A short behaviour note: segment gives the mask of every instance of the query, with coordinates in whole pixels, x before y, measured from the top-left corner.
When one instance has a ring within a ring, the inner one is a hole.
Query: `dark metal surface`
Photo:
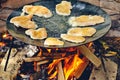
[[[29,37],[30,36],[25,35],[25,30],[27,29],[19,28],[18,28],[9,22],[11,18],[16,17],[14,16],[19,16],[22,12],[22,7],[16,10],[12,13],[11,14],[8,18],[7,21],[7,28],[10,34],[16,38],[26,43],[42,47],[51,48],[61,48],[77,46],[82,45],[95,40],[101,37],[107,33],[111,26],[111,20],[108,14],[99,7],[97,6],[91,5],[91,4],[79,1],[76,1],[78,2],[72,4],[73,8],[70,16],[61,16],[56,14],[55,8],[56,2],[54,2],[54,0],[47,0],[43,1],[39,1],[31,4],[34,5],[41,5],[45,6],[51,10],[53,14],[54,15],[50,18],[46,19],[42,17],[34,16],[33,16],[32,20],[35,21],[39,28],[41,27],[45,27],[47,29],[48,37],[54,37],[59,38],[66,43],[62,46],[45,46],[44,44],[44,40],[34,40]],[[69,25],[68,22],[69,17],[74,16],[79,16],[81,15],[100,15],[105,18],[105,22],[104,23],[92,26],[92,27],[96,28],[97,32],[92,36],[90,37],[86,37],[86,41],[81,43],[74,43],[67,41],[66,41],[62,39],[60,37],[60,34],[65,33],[67,33],[67,30],[73,27]]]

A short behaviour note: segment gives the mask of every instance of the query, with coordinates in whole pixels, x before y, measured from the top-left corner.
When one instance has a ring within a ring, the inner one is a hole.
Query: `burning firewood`
[[[43,64],[49,63],[50,62],[50,58],[38,56],[34,57],[29,57],[22,59],[26,62],[36,62],[36,65],[39,66]]]
[[[22,59],[26,62],[33,62],[36,61],[34,62],[38,61],[42,61],[48,58],[44,57],[40,57],[36,56],[38,57],[29,57]]]
[[[64,74],[61,61],[60,61],[57,66],[58,70],[58,80],[65,80]]]
[[[89,63],[88,59],[84,57],[82,60],[85,61],[81,64],[80,64],[78,68],[74,74],[75,78],[78,78],[76,79],[80,78],[80,77],[85,69]]]
[[[97,67],[98,67],[102,64],[101,63],[100,59],[95,56],[85,45],[81,45],[83,46],[79,46],[78,48],[82,54],[86,57]]]
[[[37,62],[37,65],[40,65],[49,63],[49,60],[45,60]]]

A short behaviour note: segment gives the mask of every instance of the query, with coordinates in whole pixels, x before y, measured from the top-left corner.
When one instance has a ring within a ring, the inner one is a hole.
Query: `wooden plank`
[[[89,59],[87,60],[89,60],[97,67],[99,67],[101,64],[101,60],[94,55],[85,45],[81,45],[83,46],[79,46],[78,48],[83,55],[87,58]]]
[[[118,66],[117,64],[109,59],[105,60],[104,59],[106,70],[106,72],[104,71],[103,66],[101,66],[98,68],[94,67],[90,76],[89,80],[116,80],[116,78]]]
[[[58,80],[65,80],[65,78],[63,70],[61,61],[60,61],[57,66],[58,70]]]
[[[36,57],[32,57],[24,58],[24,61],[27,62],[33,62],[36,61],[34,62],[39,61],[43,61],[48,59],[45,57],[38,56]]]

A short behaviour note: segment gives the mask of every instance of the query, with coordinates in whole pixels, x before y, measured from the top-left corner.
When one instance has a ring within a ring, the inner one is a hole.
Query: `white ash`
[[[28,75],[20,74],[21,77],[25,79],[22,80],[26,79],[25,80],[30,78],[30,75]]]
[[[27,57],[31,57],[35,55],[39,50],[38,50],[37,46],[29,45],[24,48],[27,50],[26,53]]]

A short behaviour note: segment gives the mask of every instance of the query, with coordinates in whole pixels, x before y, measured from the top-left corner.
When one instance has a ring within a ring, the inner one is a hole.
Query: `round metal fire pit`
[[[62,46],[48,46],[44,45],[45,38],[44,40],[34,40],[30,38],[30,37],[25,34],[25,31],[26,29],[16,27],[14,24],[10,23],[10,19],[16,16],[18,16],[22,13],[22,9],[23,7],[20,8],[16,10],[12,13],[11,14],[8,18],[7,21],[7,28],[10,34],[14,37],[26,43],[42,47],[51,48],[59,48],[72,47],[82,45],[95,40],[101,37],[107,33],[111,26],[111,20],[108,14],[103,10],[99,7],[94,5],[89,4],[89,3],[78,1],[74,3],[72,3],[73,8],[70,16],[61,16],[56,14],[55,7],[57,3],[53,0],[44,0],[40,1],[32,3],[32,5],[41,5],[45,6],[51,10],[53,14],[54,15],[50,18],[48,18],[48,19],[36,16],[33,16],[32,20],[35,21],[39,28],[41,27],[45,27],[47,29],[48,37],[54,37],[58,38],[63,41],[64,41],[65,44]],[[68,23],[68,18],[72,16],[78,16],[80,15],[99,15],[105,18],[105,22],[97,25],[92,26],[90,27],[94,27],[97,31],[94,35],[90,37],[86,37],[86,41],[81,43],[74,43],[67,41],[64,40],[60,38],[60,34],[67,33],[67,30],[71,28],[72,26],[71,27]]]

